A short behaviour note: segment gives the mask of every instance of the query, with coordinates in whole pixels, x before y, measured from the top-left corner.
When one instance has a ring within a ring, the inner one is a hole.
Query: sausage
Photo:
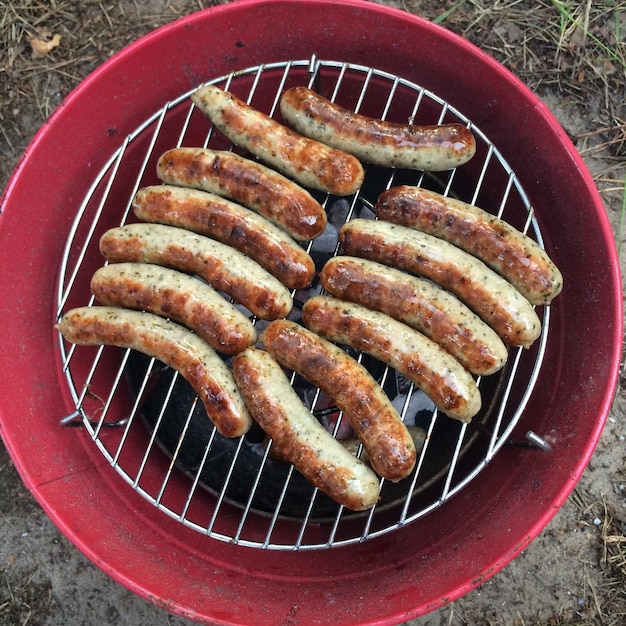
[[[270,354],[257,348],[249,348],[236,356],[233,362],[233,374],[249,410],[253,417],[271,438],[279,453],[316,487],[340,504],[352,510],[360,511],[371,508],[379,498],[379,481],[373,471],[351,453],[324,428],[303,403],[291,386],[285,373]]]
[[[200,276],[216,289],[224,292],[262,319],[274,319],[286,316],[291,311],[293,301],[287,288],[253,260],[231,247],[185,229],[159,224],[128,224],[106,231],[100,240],[100,251],[110,262],[140,262],[157,264]]]
[[[415,445],[406,427],[383,390],[365,368],[339,347],[294,322],[286,320],[275,320],[268,325],[261,337],[268,352],[284,366],[296,371],[311,383],[325,392],[345,414],[368,454],[372,467],[380,476],[395,482],[407,477],[414,468],[416,457]]]
[[[201,148],[175,148],[162,154],[157,165],[157,174],[160,180],[168,184],[198,188],[233,200],[257,212],[282,228],[298,241],[316,239],[324,230],[327,223],[326,213],[320,204],[306,190],[277,172],[251,160],[228,151],[218,151]]]
[[[206,85],[196,90],[191,96],[192,100],[223,134],[236,145],[244,148],[268,165],[305,186],[339,196],[348,196],[357,192],[364,180],[364,170],[359,160],[352,155],[299,134],[245,103],[234,95],[213,85]]]
[[[195,277],[161,266],[145,263],[115,263],[99,268],[91,278],[91,293],[104,305],[124,307],[140,310],[145,310],[181,323],[192,330],[215,350],[227,355],[236,354],[257,341],[257,333],[251,321],[209,285]]]
[[[432,171],[442,171],[457,167],[467,162],[474,156],[476,148],[475,138],[468,128],[458,123],[422,126],[388,122],[358,114],[343,108],[307,88],[299,86],[284,91],[280,103],[281,113],[286,123],[302,134],[354,155],[362,161],[380,166]]]
[[[237,437],[246,433],[252,424],[252,419],[235,382],[231,371],[214,350],[197,335],[182,326],[151,313],[106,306],[88,306],[69,310],[56,326],[67,341],[81,345],[109,345],[136,350],[155,358],[179,372],[190,384],[206,408],[206,412],[220,434],[226,437]]]
[[[471,373],[479,375],[490,375],[502,368],[508,357],[506,346],[493,330],[455,296],[430,282],[402,271],[369,260],[345,256],[338,256],[328,260],[320,272],[321,284],[327,292],[341,299],[353,302],[388,315],[421,332],[448,351]]]
[[[481,404],[480,392],[473,377],[444,349],[421,333],[383,313],[372,311],[360,305],[346,302],[327,296],[315,296],[306,302],[302,311],[304,324],[312,331],[331,341],[346,345],[369,354],[393,368],[419,387],[444,414],[467,423],[480,410]]]
[[[315,266],[312,257],[284,231],[260,215],[232,201],[204,191],[167,185],[161,185],[142,188],[133,197],[133,211],[140,220],[185,228],[220,241],[237,249],[256,261],[290,289],[298,289],[308,286],[314,278]]]
[[[541,333],[541,323],[531,304],[508,282],[475,257],[439,238],[405,227],[379,220],[356,219],[347,223],[341,228],[339,237],[341,250],[345,254],[363,257],[428,278],[456,295],[493,328],[505,343],[529,347]]]
[[[476,206],[421,188],[406,185],[391,188],[380,195],[375,206],[376,215],[381,219],[422,231],[446,240],[479,258],[511,283],[534,305],[548,304],[562,291],[563,279],[562,274],[539,244],[506,222]]]

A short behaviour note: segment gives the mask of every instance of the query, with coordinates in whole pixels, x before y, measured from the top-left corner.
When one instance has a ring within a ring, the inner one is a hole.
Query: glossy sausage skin
[[[221,434],[227,437],[235,437],[245,434],[253,422],[230,370],[218,355],[199,337],[188,329],[151,313],[106,306],[93,306],[72,309],[63,316],[57,327],[67,341],[81,345],[109,345],[136,350],[155,358],[176,370],[189,382],[205,406],[207,414]]]
[[[100,239],[100,251],[110,262],[140,262],[157,264],[200,276],[216,289],[224,292],[262,319],[274,319],[286,316],[291,310],[293,303],[290,293],[281,283],[253,260],[231,247],[184,229],[163,224],[130,224],[108,230]]]
[[[432,171],[448,170],[464,164],[474,156],[476,148],[475,138],[468,128],[458,123],[424,126],[394,123],[364,116],[345,109],[304,87],[295,87],[288,90],[282,95],[280,104],[281,114],[288,124],[300,133],[354,155],[362,161],[380,166]]]
[[[302,288],[310,284],[315,274],[315,266],[311,256],[284,231],[262,216],[234,202],[211,193],[189,188],[166,185],[157,185],[140,189],[133,199],[133,209],[136,216],[143,221],[181,227],[212,238],[235,248],[256,261],[290,289]]]
[[[294,322],[286,320],[278,320],[269,324],[261,337],[269,353],[284,366],[296,371],[331,397],[350,422],[368,454],[373,469],[381,476],[392,481],[398,481],[408,476],[414,468],[416,457],[415,445],[408,431],[385,393],[365,368],[339,347]]]
[[[201,189],[231,199],[259,213],[282,228],[298,241],[314,239],[324,231],[327,221],[325,210],[306,190],[277,172],[265,166],[230,152],[196,148],[175,148],[162,154],[157,165],[157,175],[164,183]]]
[[[99,268],[94,274],[91,281],[91,292],[101,304],[145,310],[180,323],[192,330],[218,352],[229,355],[236,354],[257,341],[257,333],[251,321],[208,284],[192,276],[172,269],[149,263],[115,263]]]
[[[272,439],[272,449],[277,448],[280,455],[291,464],[316,487],[340,504],[356,511],[369,509],[377,502],[379,493],[379,482],[374,472],[354,456],[324,428],[302,402],[291,386],[286,375],[280,366],[269,353],[255,348],[248,348],[233,360],[233,374],[250,412],[255,420]]]
[[[209,118],[217,128],[236,145],[244,148],[270,166],[305,186],[339,196],[346,196],[356,193],[363,183],[364,171],[360,162],[354,156],[299,134],[245,103],[234,95],[213,85],[202,86],[192,94],[191,99]]]
[[[308,299],[303,308],[303,320],[307,328],[331,341],[346,345],[369,354],[393,368],[418,386],[445,415],[469,423],[481,407],[480,392],[472,376],[447,352],[437,344],[419,332],[383,313],[370,310],[357,304],[342,301],[332,297],[319,296]]]
[[[546,253],[536,242],[501,219],[477,207],[431,191],[412,186],[400,186],[391,188],[380,195],[375,206],[375,212],[380,219],[416,229],[444,239],[479,258],[509,281],[534,305],[549,304],[562,289],[563,281],[561,273]]]
[[[502,368],[508,357],[506,346],[494,331],[454,295],[426,280],[376,262],[354,257],[338,256],[328,260],[320,272],[321,284],[327,292],[343,300],[347,300],[386,314],[421,332],[448,351],[471,373],[479,375],[490,375]]]
[[[339,237],[341,250],[345,254],[363,257],[428,278],[456,295],[494,329],[505,343],[529,347],[541,333],[541,323],[531,304],[507,281],[478,259],[444,240],[406,227],[378,220],[355,219],[347,223],[341,228]]]

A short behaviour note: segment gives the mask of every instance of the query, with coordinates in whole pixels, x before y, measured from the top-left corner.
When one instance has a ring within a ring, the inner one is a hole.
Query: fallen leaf
[[[40,39],[35,37],[30,40],[32,51],[32,58],[42,58],[46,56],[51,50],[60,45],[61,37],[59,34],[55,34],[50,41],[43,41]]]
[[[617,67],[609,60],[605,60],[604,63],[604,71],[606,75],[612,75],[616,73],[617,71]]]
[[[583,29],[577,26],[570,38],[570,48],[583,48],[586,46],[587,36],[587,32]]]

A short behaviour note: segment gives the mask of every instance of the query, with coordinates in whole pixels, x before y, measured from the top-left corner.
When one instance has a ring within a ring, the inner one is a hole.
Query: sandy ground
[[[619,390],[602,437],[591,463],[569,500],[541,534],[519,557],[476,590],[452,604],[410,623],[415,626],[499,625],[514,626],[569,624],[617,625],[626,623],[626,606],[624,569],[611,564],[606,539],[609,535],[624,539],[626,516],[624,455],[626,394],[623,385]],[[114,581],[81,555],[53,525],[22,484],[4,448],[0,446],[0,568],[3,580],[0,590],[0,624],[19,624],[79,626],[84,624],[149,625],[182,625],[191,623],[174,616],[136,596]],[[584,115],[556,90],[536,85],[536,91],[548,104],[571,137],[586,138],[578,144],[591,171],[606,191],[606,172],[611,171],[610,180],[625,181],[624,158],[617,161],[602,151],[599,119]],[[22,143],[0,139],[2,151],[2,186],[25,144],[42,121],[35,118],[29,123],[24,120]],[[620,192],[603,193],[615,234],[620,230]]]

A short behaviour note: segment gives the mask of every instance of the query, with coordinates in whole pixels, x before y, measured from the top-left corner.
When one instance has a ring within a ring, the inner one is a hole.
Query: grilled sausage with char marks
[[[262,339],[268,352],[284,366],[297,372],[332,398],[348,419],[368,454],[372,467],[381,476],[394,482],[409,476],[416,462],[416,452],[413,440],[392,404],[380,386],[363,366],[337,346],[294,322],[286,320],[276,320],[268,325],[262,335]]]
[[[369,509],[377,502],[379,493],[379,482],[374,472],[352,454],[324,428],[306,407],[291,386],[286,375],[280,366],[269,353],[255,348],[249,348],[235,357],[233,364],[233,374],[250,412],[255,420],[270,437],[281,455],[315,486],[341,505],[356,511]]]
[[[157,163],[157,175],[164,183],[201,189],[231,199],[259,213],[282,228],[298,241],[315,239],[324,231],[327,221],[326,213],[320,204],[304,189],[294,182],[267,167],[228,151],[218,151],[201,148],[175,148],[164,153]]]
[[[508,280],[534,305],[548,304],[562,291],[563,279],[561,273],[539,244],[506,222],[476,206],[424,189],[412,186],[400,186],[391,188],[380,195],[375,206],[376,215],[381,219],[422,231],[446,240],[479,258],[497,272]]]
[[[232,373],[216,352],[197,335],[182,326],[151,313],[106,306],[92,306],[73,309],[64,314],[57,327],[67,341],[81,345],[109,345],[136,350],[155,358],[176,370],[189,382],[204,405],[207,413],[219,432],[226,437],[235,437],[245,434],[252,424],[252,420],[234,380]]]
[[[245,103],[234,95],[213,85],[208,85],[198,88],[190,98],[209,118],[217,128],[236,145],[244,148],[267,164],[305,186],[339,196],[346,196],[356,193],[363,183],[364,171],[360,162],[354,156],[299,134]]]
[[[286,316],[291,311],[293,300],[287,288],[257,263],[240,252],[221,243],[181,228],[158,224],[129,224],[124,226],[111,229],[100,238],[100,251],[110,262],[140,262],[157,264],[200,276],[216,289],[224,292],[262,319],[274,319]]]
[[[257,341],[257,334],[252,322],[213,288],[197,278],[169,268],[147,263],[113,263],[98,269],[91,279],[91,293],[104,305],[124,307],[140,310],[146,310],[181,323],[195,332],[215,350],[228,355],[236,354]]]
[[[148,222],[166,224],[187,229],[220,241],[237,249],[256,261],[290,289],[302,288],[310,284],[315,274],[315,266],[312,257],[284,231],[260,215],[232,201],[204,191],[168,185],[144,187],[138,191],[133,200],[134,213],[138,218]]]
[[[419,387],[444,414],[464,422],[470,422],[481,406],[480,392],[472,376],[462,367],[458,361],[436,343],[417,331],[383,313],[370,310],[357,304],[344,302],[332,297],[319,296],[308,299],[302,310],[304,324],[312,331],[331,341],[346,345],[369,354],[393,368]]]
[[[448,170],[464,164],[474,156],[476,148],[475,138],[468,128],[457,123],[423,126],[394,123],[361,115],[343,108],[305,87],[296,87],[286,90],[281,98],[280,105],[281,114],[288,124],[302,134],[354,155],[362,161],[381,166],[433,171]]]
[[[508,357],[506,346],[494,331],[454,295],[428,281],[373,261],[349,256],[338,256],[328,260],[320,272],[321,284],[327,292],[341,299],[353,302],[388,315],[421,332],[447,350],[471,373],[479,375],[490,375],[502,368]]]
[[[541,323],[531,304],[507,281],[492,270],[480,260],[457,247],[439,238],[402,226],[378,220],[355,219],[345,224],[340,231],[340,247],[343,253],[369,259],[428,278],[456,295],[492,327],[505,343],[529,347],[541,333]]]

